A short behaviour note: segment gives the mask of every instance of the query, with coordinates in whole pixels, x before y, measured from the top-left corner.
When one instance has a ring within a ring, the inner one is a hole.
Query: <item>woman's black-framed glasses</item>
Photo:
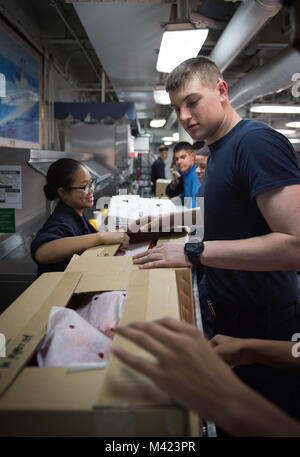
[[[97,179],[92,179],[91,181],[84,186],[80,187],[69,187],[68,189],[72,190],[74,189],[83,190],[87,195],[91,188],[95,189],[97,181]]]

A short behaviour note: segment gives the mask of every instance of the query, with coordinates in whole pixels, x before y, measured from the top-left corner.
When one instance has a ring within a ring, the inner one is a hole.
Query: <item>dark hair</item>
[[[175,155],[175,153],[180,152],[178,151],[184,150],[188,151],[190,153],[195,152],[194,148],[193,147],[189,142],[183,141],[182,142],[178,142],[175,146],[173,150],[173,154]]]
[[[170,150],[169,149],[168,146],[163,145],[159,147],[159,152],[166,151]]]
[[[202,84],[206,86],[212,86],[217,83],[218,79],[223,79],[223,76],[215,62],[211,59],[207,57],[203,56],[200,56],[188,59],[176,67],[169,75],[166,84],[166,91],[168,92],[177,90],[181,88],[194,76],[198,76]]]
[[[205,143],[205,141],[202,141],[201,140],[194,142],[193,145],[194,150],[196,150],[196,151],[203,147]]]
[[[57,189],[61,187],[67,189],[71,186],[74,180],[74,174],[79,168],[84,166],[79,161],[69,158],[62,158],[51,164],[48,170],[46,178],[47,181],[44,187],[44,192],[47,200],[54,200],[60,197],[58,194]]]
[[[208,146],[206,145],[204,146],[198,150],[197,149],[196,156],[202,155],[203,156],[208,156],[210,155],[210,151]]]

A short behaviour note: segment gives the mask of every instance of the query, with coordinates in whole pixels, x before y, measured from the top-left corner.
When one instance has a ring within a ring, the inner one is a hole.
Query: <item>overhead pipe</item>
[[[278,13],[282,6],[280,0],[246,0],[237,10],[220,37],[209,57],[216,62],[222,72],[226,69],[235,58],[244,48],[267,21],[272,17]],[[165,128],[171,128],[177,120],[176,115],[174,111],[169,115]],[[232,95],[236,97],[234,90]]]
[[[266,22],[272,17],[278,13],[282,6],[280,0],[246,0],[237,10],[228,24],[210,55],[209,57],[216,62],[222,72],[226,69],[235,58],[245,47]]]
[[[260,97],[277,92],[282,90],[287,89],[295,84],[292,78],[293,74],[299,73],[300,67],[300,53],[295,49],[291,47],[282,51],[269,62],[255,69],[250,72],[236,84],[234,85],[229,94],[230,102],[234,109],[237,109],[254,100]]]
[[[57,3],[57,0],[50,0],[48,5],[54,7],[56,11],[76,41],[91,66],[97,77],[100,82],[101,82],[101,76],[98,72],[95,66],[88,53],[83,45],[81,40],[78,38],[76,34],[72,28],[69,24],[60,8]]]

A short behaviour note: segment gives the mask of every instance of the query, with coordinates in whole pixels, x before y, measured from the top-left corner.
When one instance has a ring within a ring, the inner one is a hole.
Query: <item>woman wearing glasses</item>
[[[44,272],[65,270],[73,254],[81,252],[96,245],[107,244],[120,244],[125,249],[129,243],[129,236],[123,232],[99,232],[87,221],[82,209],[92,207],[94,203],[93,193],[95,186],[95,181],[91,179],[90,174],[83,164],[73,159],[65,158],[58,160],[49,167],[47,175],[47,182],[43,189],[47,200],[58,200],[56,208],[36,236],[31,245],[31,253],[34,260],[38,265],[38,276]]]

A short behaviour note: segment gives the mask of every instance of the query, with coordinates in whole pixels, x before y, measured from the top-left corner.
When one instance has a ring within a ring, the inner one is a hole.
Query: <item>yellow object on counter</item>
[[[89,223],[96,229],[97,229],[97,219],[89,219]]]
[[[107,216],[108,210],[109,209],[105,208],[100,210],[102,214],[103,219]]]

